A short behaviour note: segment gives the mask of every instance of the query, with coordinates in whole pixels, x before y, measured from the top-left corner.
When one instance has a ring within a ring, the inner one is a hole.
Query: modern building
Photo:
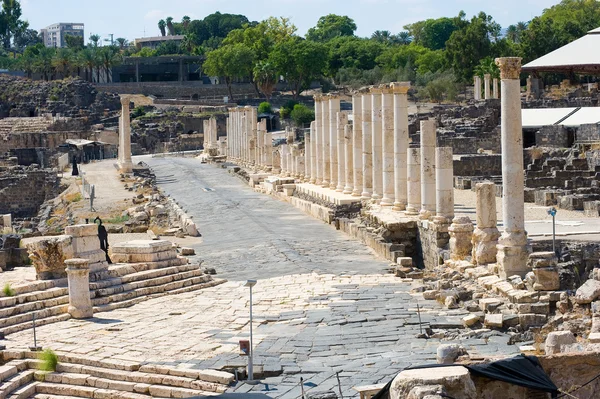
[[[175,55],[171,56],[141,57],[125,57],[121,64],[112,68],[112,81],[124,83],[155,82],[179,82],[200,81],[206,84],[211,84],[209,78],[202,74],[201,68],[204,61],[204,56],[190,56]]]
[[[183,35],[174,35],[170,36],[163,36],[151,37],[139,38],[135,39],[134,43],[138,50],[142,48],[148,48],[155,49],[163,43],[165,42],[172,41],[177,42],[175,43],[180,44],[184,37]]]
[[[48,47],[62,48],[67,46],[66,40],[66,36],[79,36],[85,40],[84,31],[84,23],[57,23],[40,30],[44,45]]]

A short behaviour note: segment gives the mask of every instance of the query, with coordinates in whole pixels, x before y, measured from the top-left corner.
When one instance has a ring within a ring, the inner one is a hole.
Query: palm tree
[[[187,29],[191,21],[191,18],[189,16],[185,16],[182,18],[182,22],[184,29]]]
[[[515,42],[515,44],[518,40],[518,33],[516,25],[511,25],[507,28],[506,33],[506,37],[513,42]]]
[[[173,22],[173,18],[171,17],[167,17],[166,22],[167,27],[169,35],[171,36],[175,35],[174,26],[172,20]]]
[[[52,60],[52,64],[56,72],[61,74],[63,78],[64,78],[70,75],[73,68],[73,55],[70,49],[66,48],[58,48]]]
[[[128,43],[127,39],[123,38],[117,38],[116,41],[119,46],[120,50],[123,50],[128,44]]]
[[[395,35],[395,41],[399,44],[403,45],[407,45],[411,43],[412,41],[412,37],[411,37],[409,32],[405,31],[402,31]]]
[[[196,46],[198,41],[197,36],[195,33],[189,33],[184,36],[184,37],[180,45],[180,48],[191,54]]]
[[[380,31],[381,30],[376,30],[372,35],[371,37],[372,39],[381,43],[389,43],[391,40],[392,36],[391,32],[386,30]]]
[[[112,67],[117,65],[122,62],[122,58],[118,48],[115,46],[107,46],[102,48],[100,52],[101,64],[104,69],[106,76],[106,82],[109,83],[111,82],[112,71]]]
[[[42,75],[47,82],[54,74],[53,60],[56,50],[53,48],[42,47],[39,49],[39,53],[34,62],[33,67],[33,71]]]
[[[100,36],[96,34],[91,34],[93,35],[90,35],[89,39],[93,46],[94,47],[98,47],[98,45],[100,41]]]
[[[160,30],[161,34],[162,37],[166,36],[166,22],[162,19],[158,22],[158,26]]]
[[[97,58],[95,54],[93,49],[87,48],[79,52],[78,56],[80,64],[84,68],[87,81],[93,82],[93,71],[96,66],[96,60]]]
[[[253,71],[253,78],[261,92],[265,95],[267,102],[269,102],[271,95],[277,84],[278,77],[279,75],[273,63],[266,61],[261,61],[257,63]]]

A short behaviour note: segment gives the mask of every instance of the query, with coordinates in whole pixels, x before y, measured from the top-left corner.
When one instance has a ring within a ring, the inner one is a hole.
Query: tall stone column
[[[305,165],[304,172],[304,181],[309,182],[312,174],[311,167],[312,166],[311,159],[312,150],[311,146],[314,129],[314,120],[310,125],[310,132],[305,134],[304,160]]]
[[[393,206],[395,196],[394,171],[394,98],[392,88],[388,85],[380,85],[382,105],[381,107],[382,111],[382,198],[380,204],[383,206]]]
[[[353,109],[352,139],[353,143],[352,145],[353,149],[353,190],[352,195],[358,197],[361,195],[363,186],[363,177],[362,170],[363,166],[362,161],[362,107],[361,96],[358,92],[354,92],[352,97]]]
[[[122,106],[122,111],[120,121],[119,144],[118,154],[119,156],[119,160],[118,164],[120,173],[133,173],[133,167],[131,155],[131,138],[130,115],[130,97],[124,96],[120,98]]]
[[[204,120],[203,123],[203,145],[204,153],[207,153],[207,151],[209,147],[209,137],[207,133],[208,120]]]
[[[354,185],[353,187],[354,181],[353,154],[354,151],[353,146],[353,130],[351,125],[347,124],[344,127],[345,156],[345,184],[343,193],[349,195],[353,193]]]
[[[421,208],[421,150],[418,148],[408,148],[407,153],[407,204],[405,213],[408,215],[418,215]]]
[[[346,112],[337,112],[337,125],[336,123],[337,131],[337,179],[336,192],[343,192],[345,185],[345,154],[346,150],[345,141],[345,127],[348,123],[348,116]]]
[[[256,124],[256,164],[255,166],[261,169],[264,167],[263,158],[264,144],[263,142],[264,138],[261,130],[260,129],[261,123],[257,121]]]
[[[318,135],[317,126],[317,121],[313,121],[311,124],[310,152],[310,157],[308,161],[310,164],[310,171],[311,171],[308,182],[312,184],[316,184],[316,179],[317,173],[316,169],[318,165],[317,155],[318,157],[317,146]]]
[[[69,302],[68,311],[71,316],[76,319],[93,318],[93,308],[90,295],[89,280],[89,259],[76,258],[65,260],[68,282]]]
[[[520,85],[521,58],[515,57],[497,58],[495,63],[499,66],[501,73],[501,135],[503,196],[502,200],[504,223],[504,231],[498,243],[498,262],[500,278],[505,278],[516,274],[524,277],[528,270],[527,265],[528,256],[527,237],[524,226],[524,181],[523,158],[523,144],[521,112]]]
[[[340,110],[340,97],[336,94],[329,94],[329,126],[330,172],[329,188],[335,190],[338,182],[338,139],[337,118],[337,114]]]
[[[498,80],[499,79],[495,78],[493,80],[493,97],[494,99],[498,99],[499,98],[498,93]]]
[[[248,112],[250,120],[249,119],[250,144],[250,163],[256,165],[258,164],[257,149],[257,107],[250,107]]]
[[[393,83],[392,85],[394,96],[394,195],[394,199],[393,210],[400,211],[405,210],[407,203],[407,159],[409,143],[408,122],[408,101],[407,94],[410,87],[410,82],[403,82],[401,83]]]
[[[372,99],[372,139],[373,181],[373,192],[371,198],[377,203],[379,203],[383,195],[383,164],[382,141],[382,90],[377,87],[372,87],[370,91]]]
[[[370,199],[373,191],[373,177],[372,166],[373,162],[372,155],[372,99],[368,89],[363,89],[361,92],[362,118],[362,154],[363,176],[363,187],[361,195],[361,199]]]
[[[265,139],[265,164],[268,170],[273,168],[274,164],[273,163],[273,145],[272,138],[271,134],[267,130],[266,118],[261,121],[261,130],[263,131]]]
[[[320,95],[314,95],[315,121],[311,124],[311,128],[314,123],[314,134],[312,137],[312,156],[311,160],[312,166],[312,174],[310,183],[320,185],[322,180],[321,161],[322,154],[321,145],[321,138],[322,134],[321,97]]]
[[[484,77],[484,90],[485,100],[489,100],[491,97],[491,83],[490,78],[491,80],[491,75],[489,74],[485,74]]]
[[[436,147],[435,169],[436,173],[436,214],[435,221],[442,223],[450,223],[454,217],[454,194],[453,183],[454,179],[453,172],[453,153],[451,147]]]
[[[436,189],[435,166],[436,130],[436,123],[435,119],[430,119],[421,122],[420,126],[421,130],[421,202],[420,218],[424,219],[428,219],[435,214],[436,208]]]
[[[322,164],[323,174],[321,182],[321,187],[329,187],[331,179],[331,169],[330,146],[330,132],[329,123],[330,125],[329,117],[330,119],[329,110],[329,96],[323,96],[321,101],[322,131],[323,140],[322,151]]]
[[[484,182],[476,184],[476,228],[473,234],[472,239],[473,248],[472,251],[472,263],[479,265],[496,263],[497,245],[500,234],[497,228],[496,195],[496,185],[492,182]]]
[[[479,76],[475,76],[474,79],[474,99],[476,100],[480,100],[482,99],[481,86],[481,79]]]

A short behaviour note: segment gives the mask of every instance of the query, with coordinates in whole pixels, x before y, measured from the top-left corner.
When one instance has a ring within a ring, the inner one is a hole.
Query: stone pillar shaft
[[[353,159],[353,133],[352,126],[347,123],[344,127],[345,156],[345,184],[343,193],[349,195],[353,193],[354,176]]]
[[[361,96],[362,114],[362,154],[363,176],[363,187],[361,195],[362,199],[370,199],[372,194],[373,186],[373,180],[372,163],[373,163],[372,154],[372,99],[368,92],[363,92]]]
[[[489,100],[491,97],[491,75],[489,74],[485,74],[484,77],[484,90],[485,100]]]
[[[304,178],[305,182],[310,182],[312,174],[312,140],[314,136],[314,120],[310,125],[310,132],[306,135],[305,133],[305,174]]]
[[[379,203],[383,194],[383,164],[382,141],[382,93],[380,88],[371,88],[372,106],[372,148],[373,188],[372,199]]]
[[[454,179],[453,172],[453,153],[451,147],[438,147],[436,150],[436,157],[435,161],[436,171],[436,219],[437,221],[450,223],[454,217],[454,198],[453,183]]]
[[[393,83],[394,95],[394,190],[395,196],[393,209],[397,211],[405,210],[408,202],[407,193],[407,172],[407,159],[409,143],[408,122],[408,101],[407,94],[410,87],[410,83]]]
[[[337,112],[337,157],[338,163],[337,174],[338,176],[336,190],[338,192],[343,192],[345,187],[346,159],[345,157],[346,153],[345,132],[345,128],[348,123],[348,114],[345,112]]]
[[[498,264],[501,278],[506,278],[515,274],[524,277],[528,270],[527,266],[528,254],[526,233],[524,227],[524,182],[523,159],[523,139],[521,115],[520,83],[519,76],[521,68],[521,59],[516,57],[495,59],[501,70],[501,135],[503,196],[502,200],[504,221],[504,231],[499,241],[498,248]]]
[[[495,78],[493,80],[493,97],[494,99],[498,99],[499,98],[498,87],[498,80],[499,79]]]
[[[395,196],[394,187],[395,187],[394,180],[394,114],[393,93],[391,87],[383,86],[382,89],[382,152],[382,198],[380,204],[383,206],[393,206]]]
[[[473,243],[472,258],[473,263],[478,265],[496,263],[497,243],[500,234],[497,228],[496,197],[496,185],[492,182],[484,182],[476,184],[476,228],[473,234],[472,243]]]
[[[329,101],[328,97],[323,97],[321,102],[322,128],[322,170],[323,176],[321,182],[321,187],[329,187],[331,176],[330,171],[331,167],[330,150],[329,116]]]
[[[310,183],[315,184],[320,184],[322,177],[320,170],[321,165],[320,161],[322,153],[320,150],[321,122],[322,124],[321,111],[320,96],[314,96],[315,121],[311,125],[311,129],[313,129],[314,134],[311,138],[311,166],[312,172],[310,180]]]
[[[362,108],[361,95],[356,93],[352,97],[353,109],[353,123],[352,127],[353,141],[353,170],[354,168],[353,177],[353,190],[352,195],[357,197],[361,195],[363,186],[362,141]]]
[[[481,86],[481,79],[479,76],[475,76],[474,79],[474,99],[476,100],[480,100],[482,99]]]
[[[338,183],[338,131],[337,114],[340,110],[340,100],[338,96],[331,94],[329,97],[329,121],[330,153],[330,181],[329,188],[335,190]]]
[[[89,259],[75,258],[77,259],[70,259],[65,261],[68,281],[69,301],[68,311],[72,317],[78,319],[89,318],[93,316],[93,308],[90,295],[89,282]]]
[[[417,215],[421,208],[421,152],[419,148],[409,148],[407,151],[407,169],[408,174],[407,189],[407,200],[406,215]]]
[[[420,129],[421,127],[421,209],[420,213],[422,218],[427,219],[435,214],[436,208],[436,190],[435,167],[436,130],[436,121],[432,119],[421,121]]]
[[[130,97],[121,97],[122,111],[120,121],[119,144],[118,154],[119,156],[119,169],[121,173],[133,173],[133,166],[131,156],[131,138],[130,115]]]

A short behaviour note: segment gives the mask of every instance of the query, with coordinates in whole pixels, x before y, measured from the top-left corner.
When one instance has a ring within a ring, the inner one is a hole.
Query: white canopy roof
[[[564,120],[560,124],[565,126],[572,127],[579,126],[585,124],[593,124],[600,123],[600,107],[584,107],[586,108],[581,108],[576,112]]]
[[[599,28],[589,31],[587,35],[572,42],[529,63],[523,66],[522,71],[538,71],[587,73],[600,74],[600,42],[600,27]]]
[[[526,129],[529,128],[538,128],[545,126],[557,124],[568,116],[576,112],[578,108],[545,108],[541,109],[522,109],[522,127]]]

